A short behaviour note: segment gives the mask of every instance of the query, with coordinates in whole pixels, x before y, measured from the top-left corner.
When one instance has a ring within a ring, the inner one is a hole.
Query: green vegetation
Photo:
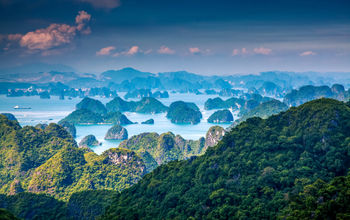
[[[205,103],[204,107],[206,110],[221,109],[232,109],[232,111],[240,110],[240,112],[244,112],[249,111],[254,108],[260,104],[271,100],[271,98],[265,97],[260,96],[262,95],[256,94],[249,94],[245,93],[238,98],[233,97],[226,100],[225,101],[220,98],[215,98],[213,99],[209,98]]]
[[[123,112],[125,111],[143,113],[158,113],[165,112],[169,109],[159,101],[157,99],[150,97],[145,97],[140,100],[141,101],[134,102],[136,101],[131,101],[129,102],[125,101],[119,97],[116,97],[111,101],[106,104],[106,105],[108,112],[119,111]]]
[[[96,146],[100,145],[100,144],[94,135],[88,135],[84,137],[79,143],[79,147],[83,147]]]
[[[144,97],[146,98],[142,98],[139,102],[134,102],[133,107],[130,111],[132,112],[145,113],[153,113],[151,114],[165,112],[169,109],[159,101],[157,99],[149,97]]]
[[[91,110],[83,109],[79,109],[81,110],[76,110],[71,113],[59,122],[59,123],[63,123],[65,121],[75,125],[80,124],[94,124],[103,123],[103,119],[101,115],[90,111]]]
[[[23,192],[45,193],[61,200],[67,200],[72,193],[89,189],[107,189],[120,191],[130,186],[138,181],[145,173],[146,168],[141,158],[133,152],[126,149],[110,149],[100,155],[78,148],[73,138],[65,129],[58,125],[53,123],[47,126],[44,130],[30,126],[20,127],[17,121],[9,120],[4,116],[0,114],[0,193],[12,195]]]
[[[78,110],[83,109],[88,110],[94,113],[98,114],[103,115],[107,113],[107,109],[106,108],[100,101],[86,97],[83,100],[76,105],[76,109]]]
[[[177,101],[172,103],[171,103],[166,117],[170,119],[172,123],[188,123],[195,124],[199,123],[202,116],[201,112],[200,112],[198,107],[193,103],[188,103],[181,101]]]
[[[296,219],[350,219],[350,176],[349,174],[346,176],[335,177],[330,183],[326,183],[319,179],[313,183],[309,185],[304,186],[304,189],[300,193],[296,194],[291,193],[290,198],[291,202],[284,212],[284,218],[289,220]]]
[[[67,122],[74,125],[75,124],[97,124],[101,123],[110,124],[119,124],[123,125],[126,124],[130,124],[134,123],[132,122],[123,114],[119,112],[110,112],[105,115],[101,115],[90,111],[91,110],[81,109],[80,110],[76,110],[71,113],[60,121],[59,124],[64,125],[62,126],[67,127]]]
[[[110,112],[115,112],[120,111],[118,112],[130,111],[128,110],[132,108],[131,107],[130,102],[128,102],[119,97],[115,97],[115,98],[106,104],[107,111]]]
[[[232,122],[234,119],[232,113],[228,110],[219,110],[215,112],[208,118],[208,122],[211,123],[225,123]]]
[[[60,121],[58,124],[67,130],[72,136],[73,137],[75,138],[76,136],[76,129],[74,125],[74,124],[71,123],[67,121]]]
[[[122,125],[133,124],[125,115],[119,112],[109,112],[108,114],[103,117],[104,123],[108,123]]]
[[[281,102],[277,100],[273,99],[273,100],[262,103],[256,107],[249,111],[243,114],[236,122],[237,123],[239,123],[253,117],[259,117],[264,119],[272,115],[277,114],[288,109],[288,106]]]
[[[315,86],[309,85],[300,87],[299,90],[293,90],[285,96],[283,102],[287,104],[289,106],[297,106],[309,101],[312,100],[324,97],[327,98],[334,98],[343,101],[348,99],[350,94],[346,92],[343,86],[338,84],[334,84],[331,88],[327,86]]]
[[[17,218],[11,213],[7,210],[5,209],[0,208],[0,219],[5,220],[16,220],[19,218]]]
[[[106,134],[104,139],[109,140],[124,140],[128,138],[128,134],[127,130],[123,127],[119,125],[115,125],[109,129]]]
[[[16,117],[12,114],[10,113],[2,113],[0,114],[6,116],[9,120],[13,120],[17,121]]]
[[[179,135],[175,136],[172,132],[164,133],[160,135],[156,133],[144,133],[137,135],[133,136],[129,139],[122,142],[119,146],[125,148],[135,151],[139,155],[141,156],[146,165],[148,172],[152,170],[158,166],[164,163],[174,160],[182,160],[187,159],[193,156],[197,156],[203,154],[207,148],[216,145],[220,139],[221,140],[225,133],[225,131],[222,127],[216,126],[212,126],[208,131],[205,139],[201,138],[197,141],[190,140],[186,140]]]
[[[350,108],[342,102],[329,99],[320,99],[305,104],[265,119],[251,118],[235,127],[214,147],[208,149],[203,156],[182,161],[173,161],[162,165],[146,176],[137,184],[119,194],[103,217],[105,219],[225,219],[231,218],[242,219],[274,219],[282,215],[283,210],[293,201],[292,196],[302,192],[305,187],[319,179],[328,183],[335,177],[345,175],[350,167]],[[334,204],[326,197],[323,201],[330,201],[329,204]],[[346,214],[339,216],[345,216],[350,213],[345,209]],[[343,207],[350,207],[347,202]],[[311,206],[315,200],[311,200]],[[326,217],[322,214],[322,220]],[[325,209],[331,210],[329,206]]]

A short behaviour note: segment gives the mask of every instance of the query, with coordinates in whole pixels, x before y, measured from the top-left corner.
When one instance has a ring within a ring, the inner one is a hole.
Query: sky
[[[129,66],[143,71],[162,72],[183,70],[206,75],[214,74],[223,75],[241,73],[254,73],[273,70],[291,71],[350,72],[350,0],[201,0],[53,0],[0,0],[0,68],[39,62],[68,65],[81,72],[98,73],[111,69],[118,69]]]

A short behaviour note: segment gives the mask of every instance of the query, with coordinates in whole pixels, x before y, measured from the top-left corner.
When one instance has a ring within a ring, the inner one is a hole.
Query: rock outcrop
[[[105,139],[108,140],[124,140],[128,138],[128,134],[127,130],[123,127],[119,125],[114,125],[116,126],[111,127],[107,132],[105,136]]]

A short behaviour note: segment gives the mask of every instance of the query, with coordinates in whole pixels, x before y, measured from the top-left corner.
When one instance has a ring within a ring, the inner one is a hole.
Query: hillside
[[[99,155],[77,147],[76,143],[72,137],[63,127],[52,123],[43,129],[30,126],[26,126],[21,128],[17,121],[7,119],[7,117],[0,115],[0,182],[0,194],[4,194],[13,195],[22,192],[45,193],[61,200],[67,200],[72,193],[89,189],[99,189],[122,190],[137,182],[146,172],[145,164],[142,160],[136,153],[129,150],[120,148],[116,149],[110,149]]]
[[[330,99],[319,99],[270,117],[266,120],[258,118],[251,118],[232,129],[217,146],[208,149],[203,156],[184,161],[174,161],[156,168],[153,172],[147,175],[137,184],[121,193],[115,200],[104,216],[104,219],[185,219],[189,218],[202,219],[225,219],[229,218],[246,219],[276,219],[291,202],[290,198],[303,191],[303,188],[319,179],[326,182],[331,181],[334,177],[346,175],[350,164],[350,108],[344,103]]]

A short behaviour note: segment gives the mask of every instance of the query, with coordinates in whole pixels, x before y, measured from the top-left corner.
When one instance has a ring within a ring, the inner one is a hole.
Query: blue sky
[[[350,71],[350,1],[342,0],[307,0],[233,0],[229,1],[189,0],[50,0],[0,0],[0,67],[6,67],[33,62],[59,63],[69,65],[83,72],[99,72],[109,69],[116,69],[129,66],[146,71],[157,72],[183,70],[204,74],[219,74],[252,73],[269,70],[308,71]]]

